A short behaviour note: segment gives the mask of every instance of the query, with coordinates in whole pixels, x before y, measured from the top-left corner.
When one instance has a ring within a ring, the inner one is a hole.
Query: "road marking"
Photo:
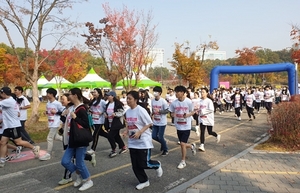
[[[219,170],[222,172],[235,173],[246,173],[261,174],[274,174],[283,175],[285,174],[296,175],[300,174],[300,172],[290,172],[274,171],[266,171],[262,170],[264,171],[252,170],[236,170],[224,169]]]

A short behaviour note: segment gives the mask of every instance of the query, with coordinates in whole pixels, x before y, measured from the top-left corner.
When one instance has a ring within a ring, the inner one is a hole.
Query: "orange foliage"
[[[259,64],[259,58],[256,56],[255,51],[262,47],[256,46],[255,47],[249,48],[244,48],[241,50],[236,50],[235,52],[238,56],[236,63],[238,65],[255,65]]]

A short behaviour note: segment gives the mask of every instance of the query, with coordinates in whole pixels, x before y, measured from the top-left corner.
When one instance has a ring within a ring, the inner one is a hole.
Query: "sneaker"
[[[250,121],[252,121],[251,117],[249,120]]]
[[[5,160],[5,161],[9,161],[14,160],[14,156],[8,155],[6,155]]]
[[[127,152],[129,150],[125,147],[123,148],[119,151],[119,154],[122,154]]]
[[[236,113],[235,115],[234,113],[234,117],[237,117]]]
[[[51,155],[48,153],[46,153],[46,154],[40,157],[39,160],[43,161],[47,161],[47,160],[51,159]]]
[[[0,164],[0,168],[3,168],[5,166],[5,162],[2,162],[1,160]]]
[[[261,112],[258,111],[257,113],[259,114]]]
[[[118,154],[114,151],[111,151],[111,153],[109,155],[110,158],[112,158],[116,156]]]
[[[200,151],[205,152],[204,144],[200,144],[199,148],[198,148]]]
[[[160,165],[158,169],[156,169],[157,175],[157,177],[161,177],[163,175],[163,171],[161,166],[161,162],[159,161],[158,161]]]
[[[253,115],[253,119],[256,119],[255,115]]]
[[[177,144],[180,145],[180,141],[178,141]]]
[[[93,154],[92,153],[91,158],[92,156],[91,163],[94,168],[96,165],[96,161],[95,156],[97,155]]]
[[[93,185],[93,181],[91,180],[87,180],[79,189],[79,191],[84,191],[92,187]]]
[[[92,149],[91,149],[86,152],[90,155],[91,155],[95,153],[96,152]]]
[[[23,148],[22,146],[17,146],[16,151],[16,157],[17,159],[20,155]]]
[[[238,120],[241,121],[241,117],[238,117]]]
[[[218,134],[216,138],[216,142],[219,143],[221,138],[221,135]]]
[[[79,187],[80,186],[82,182],[82,178],[81,175],[77,174],[75,175],[77,176],[76,181],[75,181],[73,186],[75,187]]]
[[[168,151],[164,150],[161,155],[163,156],[167,156],[168,155]]]
[[[177,167],[178,169],[182,169],[187,166],[186,165],[185,161],[181,161],[179,165]]]
[[[192,148],[191,146],[192,153],[195,157],[196,153],[196,144],[194,143],[191,144]]]
[[[150,185],[149,181],[146,181],[146,182],[138,184],[136,187],[137,190],[140,190],[144,188],[149,186]]]
[[[229,110],[232,111],[232,109]]]
[[[72,182],[72,178],[68,178],[70,179],[63,179],[58,182],[59,185],[64,185],[69,183]]]
[[[196,131],[195,131],[197,136],[200,136],[199,127],[200,126],[195,126]]]
[[[35,156],[35,158],[39,158],[40,146],[34,146],[33,150],[32,150]]]

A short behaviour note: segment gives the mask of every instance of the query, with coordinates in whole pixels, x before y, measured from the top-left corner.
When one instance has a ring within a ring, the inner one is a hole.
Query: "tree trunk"
[[[39,119],[39,113],[38,111],[40,102],[39,97],[37,82],[38,80],[38,75],[37,71],[34,70],[34,74],[33,72],[31,81],[32,89],[32,96],[33,100],[32,105],[32,112],[30,117],[28,121],[29,121],[29,124],[36,123]]]

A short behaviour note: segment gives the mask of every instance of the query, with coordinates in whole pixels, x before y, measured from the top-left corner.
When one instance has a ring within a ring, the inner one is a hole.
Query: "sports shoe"
[[[64,179],[64,178],[57,183],[60,185],[64,185],[69,183],[72,182],[72,178],[66,179]]]
[[[201,151],[205,152],[204,144],[200,144],[199,148],[197,148]]]
[[[112,158],[116,156],[118,154],[114,151],[111,151],[111,153],[109,155],[110,158]]]
[[[164,150],[161,155],[164,156],[168,155],[168,151]]]
[[[87,180],[79,189],[79,191],[84,191],[92,187],[93,185],[93,181],[91,180]]]
[[[238,120],[241,121],[241,117],[238,117]]]
[[[249,120],[250,121],[252,121],[251,117]]]
[[[216,138],[216,142],[219,143],[221,138],[221,135],[218,134]]]
[[[92,149],[88,150],[87,153],[91,155],[95,153],[96,152]]]
[[[14,160],[14,156],[8,155],[6,155],[5,160],[5,161],[9,161]]]
[[[173,123],[169,124],[172,126],[175,126],[175,124]]]
[[[261,112],[258,111],[257,113],[259,114]]]
[[[119,152],[119,154],[122,154],[127,152],[129,150],[125,147],[123,147]]]
[[[180,145],[180,141],[178,141],[177,144]]]
[[[177,167],[178,169],[182,169],[187,166],[186,165],[185,161],[181,161],[179,165]]]
[[[191,146],[192,154],[195,155],[196,155],[196,144],[194,143],[191,144],[192,148]]]
[[[196,131],[195,131],[197,136],[200,136],[199,127],[200,126],[195,126]]]
[[[140,190],[144,188],[149,186],[150,185],[149,181],[146,181],[146,182],[138,184],[136,187],[137,190]]]
[[[48,153],[46,153],[46,154],[40,157],[39,160],[43,161],[47,161],[47,160],[51,159],[51,155]]]
[[[79,187],[81,184],[83,180],[82,179],[81,175],[77,174],[76,173],[77,179],[76,177],[76,181],[75,181],[73,186],[75,187]]]
[[[3,168],[5,166],[5,162],[2,162],[1,160],[0,164],[0,168]]]
[[[34,146],[34,148],[32,150],[35,156],[35,158],[39,158],[40,146]]]
[[[159,161],[158,161],[160,165],[158,169],[156,169],[157,175],[157,177],[161,177],[163,175],[163,171],[161,166],[161,162]]]
[[[22,146],[17,146],[16,151],[16,158],[20,158],[19,157],[23,148]]]
[[[96,166],[96,162],[95,155],[96,157],[95,153],[90,156],[92,157],[91,162],[92,166],[95,167]]]

